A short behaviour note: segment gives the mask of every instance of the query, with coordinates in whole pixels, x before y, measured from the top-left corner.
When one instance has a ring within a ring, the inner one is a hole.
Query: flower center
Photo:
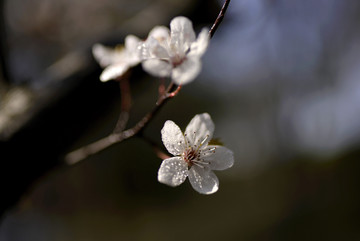
[[[195,144],[191,144],[190,140],[188,138],[186,132],[184,135],[185,139],[185,143],[187,147],[181,156],[186,163],[187,163],[189,168],[195,165],[201,168],[205,168],[205,166],[210,164],[210,162],[204,160],[202,157],[206,156],[207,154],[211,152],[215,153],[215,148],[205,148],[204,150],[204,145],[209,138],[209,135],[207,135],[202,139],[197,140]],[[196,134],[195,130],[193,133],[193,140],[195,140]],[[181,145],[181,142],[178,144]]]
[[[175,68],[180,65],[185,61],[186,57],[186,56],[175,55],[176,56],[171,57],[171,62],[174,68]]]
[[[191,148],[186,149],[183,154],[183,158],[186,163],[190,166],[192,166],[194,163],[195,160],[195,163],[198,158],[199,158],[200,154],[198,151],[199,150],[194,150],[194,149],[190,147]]]

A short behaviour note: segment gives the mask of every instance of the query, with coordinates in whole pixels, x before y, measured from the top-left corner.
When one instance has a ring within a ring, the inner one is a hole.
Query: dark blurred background
[[[71,167],[64,165],[63,158],[66,153],[107,135],[113,130],[120,110],[120,92],[117,82],[101,83],[98,78],[101,70],[91,55],[91,46],[98,42],[111,46],[121,42],[128,33],[144,38],[154,25],[168,25],[172,17],[186,15],[193,21],[196,31],[213,23],[223,1],[209,0],[62,0],[1,0],[0,111],[1,218],[0,241],[113,240],[246,240],[252,241],[279,240],[360,240],[360,161],[360,5],[359,1],[341,0],[233,0],[222,24],[216,33],[204,58],[202,73],[194,82],[184,87],[178,96],[168,103],[145,131],[145,136],[161,145],[160,130],[165,120],[171,119],[184,128],[196,113],[209,112],[216,125],[215,136],[220,138],[235,154],[234,168],[217,173],[220,181],[220,190],[215,194],[206,196],[196,193],[187,182],[176,188],[171,188],[157,182],[157,171],[161,162],[147,142],[137,137],[114,146]],[[139,66],[135,68],[130,80],[134,104],[128,126],[135,124],[156,103],[158,80],[146,75]]]

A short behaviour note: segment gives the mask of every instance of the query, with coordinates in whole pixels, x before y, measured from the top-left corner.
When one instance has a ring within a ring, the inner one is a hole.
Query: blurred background
[[[157,171],[161,162],[147,142],[137,137],[114,146],[71,167],[62,164],[64,155],[70,151],[108,135],[116,124],[121,102],[118,84],[114,82],[101,83],[98,78],[102,71],[90,54],[92,45],[99,42],[111,46],[122,42],[126,34],[134,34],[144,39],[154,25],[168,25],[172,17],[186,15],[193,21],[196,31],[213,23],[223,2],[214,0],[70,0],[1,0],[0,105],[1,221],[0,241],[85,240],[247,240],[252,241],[277,240],[360,240],[360,161],[360,2],[347,0],[233,0],[203,59],[203,73],[192,83],[183,87],[179,95],[168,103],[145,131],[145,136],[162,146],[159,133],[165,120],[171,119],[184,129],[194,114],[209,112],[216,125],[215,136],[221,139],[235,153],[235,165],[231,169],[216,173],[220,181],[220,190],[215,194],[206,196],[196,193],[187,181],[179,187],[171,188],[157,182]],[[158,80],[146,75],[139,66],[135,68],[130,80],[134,104],[128,126],[135,124],[156,103]]]

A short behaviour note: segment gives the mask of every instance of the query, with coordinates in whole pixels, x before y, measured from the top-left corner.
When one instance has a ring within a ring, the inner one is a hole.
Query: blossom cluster
[[[192,23],[188,18],[181,16],[174,18],[170,24],[170,29],[164,26],[156,26],[150,31],[146,40],[142,40],[133,35],[129,35],[125,38],[125,42],[124,46],[113,49],[96,43],[93,48],[93,54],[101,67],[105,68],[99,79],[104,82],[113,79],[115,79],[125,74],[129,68],[141,63],[144,70],[150,74],[157,77],[169,77],[176,85],[183,85],[188,83],[195,79],[201,70],[201,58],[207,49],[209,41],[209,36],[208,31],[205,27],[196,38]]]
[[[196,36],[191,22],[188,18],[180,16],[173,19],[170,24],[170,29],[164,26],[156,26],[149,32],[148,36],[144,41],[133,35],[126,36],[124,46],[113,49],[99,44],[94,45],[93,50],[94,57],[104,69],[100,77],[101,82],[121,77],[132,67],[141,63],[144,70],[153,76],[170,78],[177,85],[181,86],[195,80],[201,69],[201,58],[209,45],[209,31],[205,28]],[[231,167],[234,162],[233,152],[225,147],[218,145],[213,145],[211,141],[215,126],[209,114],[204,113],[195,116],[190,122],[184,133],[173,121],[166,121],[161,131],[162,140],[168,152],[175,156],[163,160],[158,172],[158,181],[173,187],[180,185],[188,178],[193,188],[201,194],[211,194],[217,191],[219,187],[219,181],[213,170],[223,170]]]

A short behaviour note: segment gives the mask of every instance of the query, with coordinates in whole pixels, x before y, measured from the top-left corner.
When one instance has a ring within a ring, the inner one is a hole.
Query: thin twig
[[[108,136],[90,144],[67,154],[65,157],[65,161],[68,165],[72,165],[75,164],[91,155],[92,155],[101,151],[105,149],[118,141],[119,141],[123,139],[123,135],[114,134],[112,134]]]
[[[140,133],[144,130],[144,129],[150,122],[156,114],[167,101],[175,96],[173,93],[178,93],[179,87],[173,92],[172,91],[175,85],[171,82],[167,89],[166,93],[157,100],[155,108],[143,117],[136,125],[131,128],[126,130],[119,133],[113,133],[108,136],[88,145],[87,145],[67,154],[65,157],[65,162],[70,165],[75,164],[91,155],[98,153],[102,151],[116,143],[123,141]]]
[[[143,135],[140,135],[142,136],[138,136],[140,137],[144,140],[149,144],[150,144],[153,149],[154,153],[161,159],[163,160],[171,157],[163,151],[161,147],[159,147],[159,145],[155,142],[149,138]]]
[[[129,114],[132,104],[132,100],[130,87],[129,80],[129,70],[126,74],[118,79],[120,87],[121,95],[121,111],[115,128],[113,132],[115,133],[119,133],[124,130],[126,126],[129,119]]]
[[[218,27],[222,21],[225,15],[227,9],[230,2],[230,0],[226,0],[221,9],[220,12],[217,17],[214,23],[209,31],[210,38],[212,38]]]
[[[165,78],[160,78],[160,83],[158,89],[159,97],[163,95],[164,94],[166,89],[165,82]]]

